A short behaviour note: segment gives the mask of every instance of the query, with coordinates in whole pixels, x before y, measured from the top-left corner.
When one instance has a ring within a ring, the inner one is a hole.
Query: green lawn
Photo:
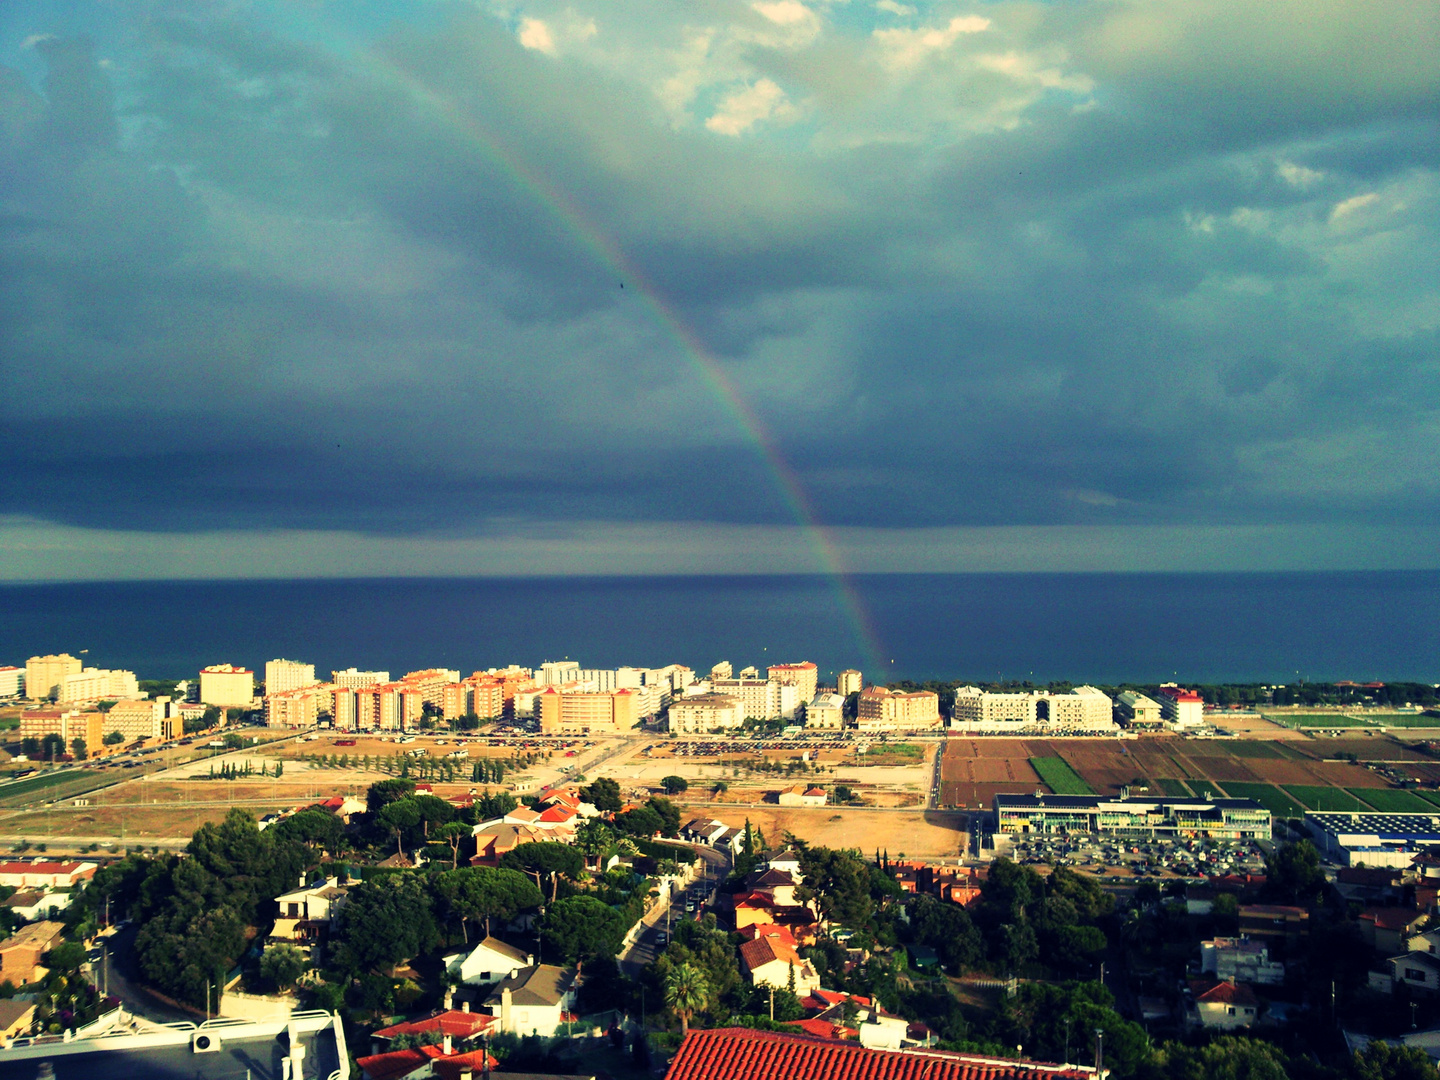
[[[1360,718],[1336,713],[1309,713],[1275,714],[1265,713],[1265,719],[1293,728],[1343,728],[1372,726],[1369,722]]]
[[[1171,778],[1158,778],[1153,782],[1161,787],[1164,794],[1169,797],[1190,797],[1194,794],[1183,780]]]
[[[1440,728],[1440,716],[1409,713],[1368,713],[1364,716],[1371,722],[1382,726],[1415,728]]]
[[[1029,758],[1030,763],[1045,784],[1056,794],[1079,795],[1094,795],[1094,791],[1062,758],[1056,757]]]
[[[1285,759],[1285,755],[1272,744],[1267,742],[1243,740],[1232,741],[1224,744],[1234,755],[1244,758]]]
[[[120,778],[89,770],[48,771],[13,783],[0,785],[0,804],[11,805],[40,798],[72,797],[117,782]]]
[[[1251,799],[1268,809],[1275,817],[1303,817],[1304,807],[1275,785],[1256,782],[1240,782],[1230,781],[1225,786],[1231,797]]]
[[[1428,801],[1412,791],[1399,789],[1368,789],[1350,788],[1349,792],[1374,807],[1378,811],[1394,813],[1430,813],[1435,809]]]
[[[1420,790],[1415,790],[1413,793],[1433,806],[1440,806],[1440,791]]]
[[[1325,786],[1307,785],[1283,785],[1284,790],[1311,810],[1337,812],[1366,811],[1371,808],[1353,795],[1343,789]]]

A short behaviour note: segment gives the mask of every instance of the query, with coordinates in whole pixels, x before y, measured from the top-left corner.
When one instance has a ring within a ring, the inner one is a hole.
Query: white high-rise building
[[[283,693],[312,685],[317,683],[314,664],[290,661],[283,659],[267,661],[265,668],[265,689],[267,694]]]
[[[135,674],[129,671],[86,668],[79,672],[66,675],[59,691],[57,701],[61,703],[69,703],[85,701],[136,699],[144,696],[139,691]]]
[[[849,669],[839,673],[837,691],[843,696],[862,690],[864,685],[862,673],[857,670]]]
[[[337,686],[354,690],[362,689],[391,682],[389,671],[358,671],[354,666],[343,671],[332,671],[332,682]]]
[[[1048,691],[988,692],[970,686],[956,689],[951,725],[956,729],[969,731],[1082,730],[1110,731],[1115,729],[1112,699],[1094,687],[1084,686],[1053,694]]]
[[[559,685],[579,681],[580,668],[577,662],[567,661],[556,662],[547,660],[542,663],[542,667],[536,672],[537,681],[544,686]]]

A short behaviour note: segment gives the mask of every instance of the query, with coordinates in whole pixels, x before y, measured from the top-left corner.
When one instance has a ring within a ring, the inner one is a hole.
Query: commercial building
[[[806,729],[838,730],[843,727],[844,718],[843,713],[845,698],[841,693],[818,693],[805,708],[805,725]]]
[[[718,730],[730,730],[740,727],[745,719],[745,712],[739,699],[725,694],[705,694],[697,696],[677,699],[671,702],[668,709],[668,726],[671,734],[701,734]]]
[[[839,673],[837,681],[837,690],[843,696],[847,696],[851,693],[857,693],[863,689],[863,675],[859,670],[848,669]]]
[[[1271,838],[1271,812],[1250,799],[1147,798],[1058,795],[1037,793],[1033,795],[996,794],[994,804],[997,833],[1005,834],[1095,833],[1129,837],[1168,837],[1246,840]]]
[[[804,661],[771,666],[767,668],[767,679],[778,683],[797,686],[799,692],[798,699],[802,702],[807,702],[813,699],[816,693],[818,684],[818,668],[813,662]]]
[[[332,671],[332,681],[335,686],[351,689],[359,689],[390,682],[390,676],[388,671],[360,671],[353,667],[340,671]]]
[[[314,664],[290,661],[285,659],[268,660],[265,667],[265,690],[267,694],[282,693],[317,684]]]
[[[1159,689],[1160,704],[1163,718],[1169,726],[1180,730],[1198,727],[1203,724],[1203,700],[1197,692],[1180,687],[1175,684],[1164,684]]]
[[[1392,867],[1408,868],[1414,856],[1427,847],[1440,844],[1440,814],[1363,812],[1337,813],[1308,811],[1305,815],[1304,822],[1322,856],[1343,866]]]
[[[7,666],[0,666],[0,698],[20,696],[24,692],[26,673],[26,669],[8,664]]]
[[[1123,691],[1116,699],[1120,716],[1129,727],[1144,728],[1159,728],[1162,723],[1162,710],[1160,704],[1144,694],[1132,691]]]
[[[1094,687],[1082,686],[1054,694],[1044,690],[1012,692],[987,692],[973,686],[957,688],[953,709],[953,726],[959,730],[979,732],[1038,730],[1076,730],[1097,731],[1114,730],[1113,703],[1109,697]]]
[[[265,722],[267,726],[293,729],[314,727],[324,718],[333,716],[335,689],[332,685],[316,683],[277,693],[267,693],[264,699]]]
[[[872,732],[939,729],[942,725],[937,694],[929,691],[897,692],[878,686],[872,686],[860,691],[857,710],[857,726],[862,731]]]
[[[79,659],[68,654],[33,656],[27,660],[25,672],[25,686],[27,695],[33,700],[50,699],[58,695],[67,675],[81,673],[83,665]]]
[[[85,668],[80,672],[68,674],[64,678],[56,699],[60,703],[69,703],[105,700],[133,699],[141,696],[135,674],[129,671],[91,668]]]
[[[200,670],[200,702],[207,705],[247,708],[252,705],[254,697],[254,675],[251,670],[221,663]]]
[[[618,690],[611,693],[563,692],[551,685],[535,698],[541,731],[545,734],[599,732],[621,732],[633,728],[638,719],[636,695],[628,690]]]

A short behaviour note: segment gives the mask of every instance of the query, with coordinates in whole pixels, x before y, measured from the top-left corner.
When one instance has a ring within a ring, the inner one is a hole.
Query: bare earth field
[[[841,848],[857,848],[868,855],[878,848],[896,858],[902,851],[905,855],[931,858],[954,858],[963,853],[967,815],[934,811],[898,811],[820,808],[786,808],[764,806],[746,808],[744,816],[761,829],[768,842],[779,842],[787,831],[813,844]],[[735,821],[736,828],[744,821]]]

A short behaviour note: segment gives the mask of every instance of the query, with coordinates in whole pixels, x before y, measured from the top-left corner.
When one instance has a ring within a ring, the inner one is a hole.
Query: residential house
[[[456,953],[448,955],[444,958],[447,973],[460,979],[463,983],[473,986],[484,986],[512,976],[522,969],[531,967],[534,963],[534,956],[491,936],[487,936],[468,953]]]
[[[1217,938],[1201,943],[1201,971],[1221,980],[1263,985],[1280,985],[1284,983],[1285,969],[1283,964],[1270,960],[1267,946],[1262,942],[1239,938]]]
[[[860,1044],[868,1048],[897,1050],[908,1044],[909,1021],[885,1010],[877,1003],[873,1003],[870,1008],[861,1014],[856,1024]]]
[[[1258,1017],[1259,1001],[1250,987],[1245,984],[1219,980],[1191,980],[1188,1019],[1206,1028],[1227,1030],[1252,1026]]]
[[[834,1039],[856,1039],[859,1033],[857,1029],[820,1018],[808,1018],[803,1020],[786,1021],[784,1025],[796,1028],[799,1032],[819,1038]]]
[[[803,880],[803,876],[798,855],[792,849],[787,849],[771,857],[766,862],[766,870],[777,870],[785,873],[798,882]]]
[[[1413,910],[1395,907],[1367,909],[1360,914],[1357,921],[1364,939],[1375,951],[1385,956],[1393,956],[1407,950],[1407,939],[1417,933],[1428,917]]]
[[[450,1037],[454,1040],[473,1039],[494,1027],[495,1019],[489,1014],[470,1011],[469,1003],[465,1001],[460,1009],[446,1009],[417,1020],[407,1021],[377,1030],[371,1034],[373,1052],[379,1054],[383,1048],[382,1043],[387,1044],[399,1036],[422,1036],[436,1034]]]
[[[321,943],[328,934],[336,914],[346,901],[349,889],[338,884],[338,878],[331,877],[309,885],[302,882],[298,888],[276,898],[278,914],[268,938],[273,941],[288,942],[306,947]]]
[[[34,1024],[36,1007],[33,1001],[22,1001],[10,999],[0,999],[0,1040],[9,1041],[27,1034]]]
[[[684,824],[680,830],[682,838],[695,842],[714,846],[717,840],[721,839],[728,830],[727,826],[722,822],[716,820],[701,818],[696,818]]]
[[[1279,905],[1240,905],[1239,910],[1239,936],[1264,941],[1275,953],[1286,947],[1292,947],[1308,935],[1309,911],[1302,907]]]
[[[72,896],[66,892],[53,892],[47,889],[27,889],[15,893],[4,901],[3,905],[27,922],[52,917],[63,912],[69,905]]]
[[[64,926],[60,922],[46,921],[27,925],[0,943],[0,982],[8,981],[17,988],[44,976],[47,971],[40,962],[44,954],[61,942]]]
[[[1389,969],[1390,989],[1403,985],[1413,990],[1431,993],[1440,992],[1440,959],[1423,952],[1408,952],[1402,955],[1389,958],[1381,967]],[[1372,987],[1378,982],[1372,977]]]
[[[0,885],[16,888],[38,888],[69,889],[92,879],[98,867],[94,862],[13,861],[0,864]]]
[[[844,1077],[863,1077],[869,1080],[1052,1080],[1104,1080],[1107,1075],[1091,1068],[930,1050],[884,1050],[867,1048],[851,1040],[739,1028],[691,1029],[672,1060],[665,1080],[776,1080],[827,1080]]]
[[[810,960],[801,958],[794,949],[773,936],[761,936],[741,944],[739,949],[742,966],[753,985],[765,985],[780,989],[788,989],[802,997],[820,986],[819,976]]]
[[[1408,951],[1426,953],[1432,955],[1437,955],[1437,946],[1440,946],[1440,929],[1433,929],[1407,937],[1406,944]]]
[[[488,1055],[484,1050],[457,1053],[451,1036],[445,1035],[440,1044],[386,1052],[356,1059],[364,1080],[419,1080],[423,1078],[438,1078],[442,1080],[473,1080],[499,1065],[498,1059]]]
[[[777,798],[778,804],[782,806],[826,806],[827,796],[824,789],[816,787],[808,787],[804,784],[797,784],[781,791]]]
[[[499,1032],[550,1037],[563,1032],[566,1024],[576,1020],[573,1014],[576,971],[555,966],[541,964],[522,969],[502,980],[485,999],[484,1005],[498,1021],[496,1028]]]

